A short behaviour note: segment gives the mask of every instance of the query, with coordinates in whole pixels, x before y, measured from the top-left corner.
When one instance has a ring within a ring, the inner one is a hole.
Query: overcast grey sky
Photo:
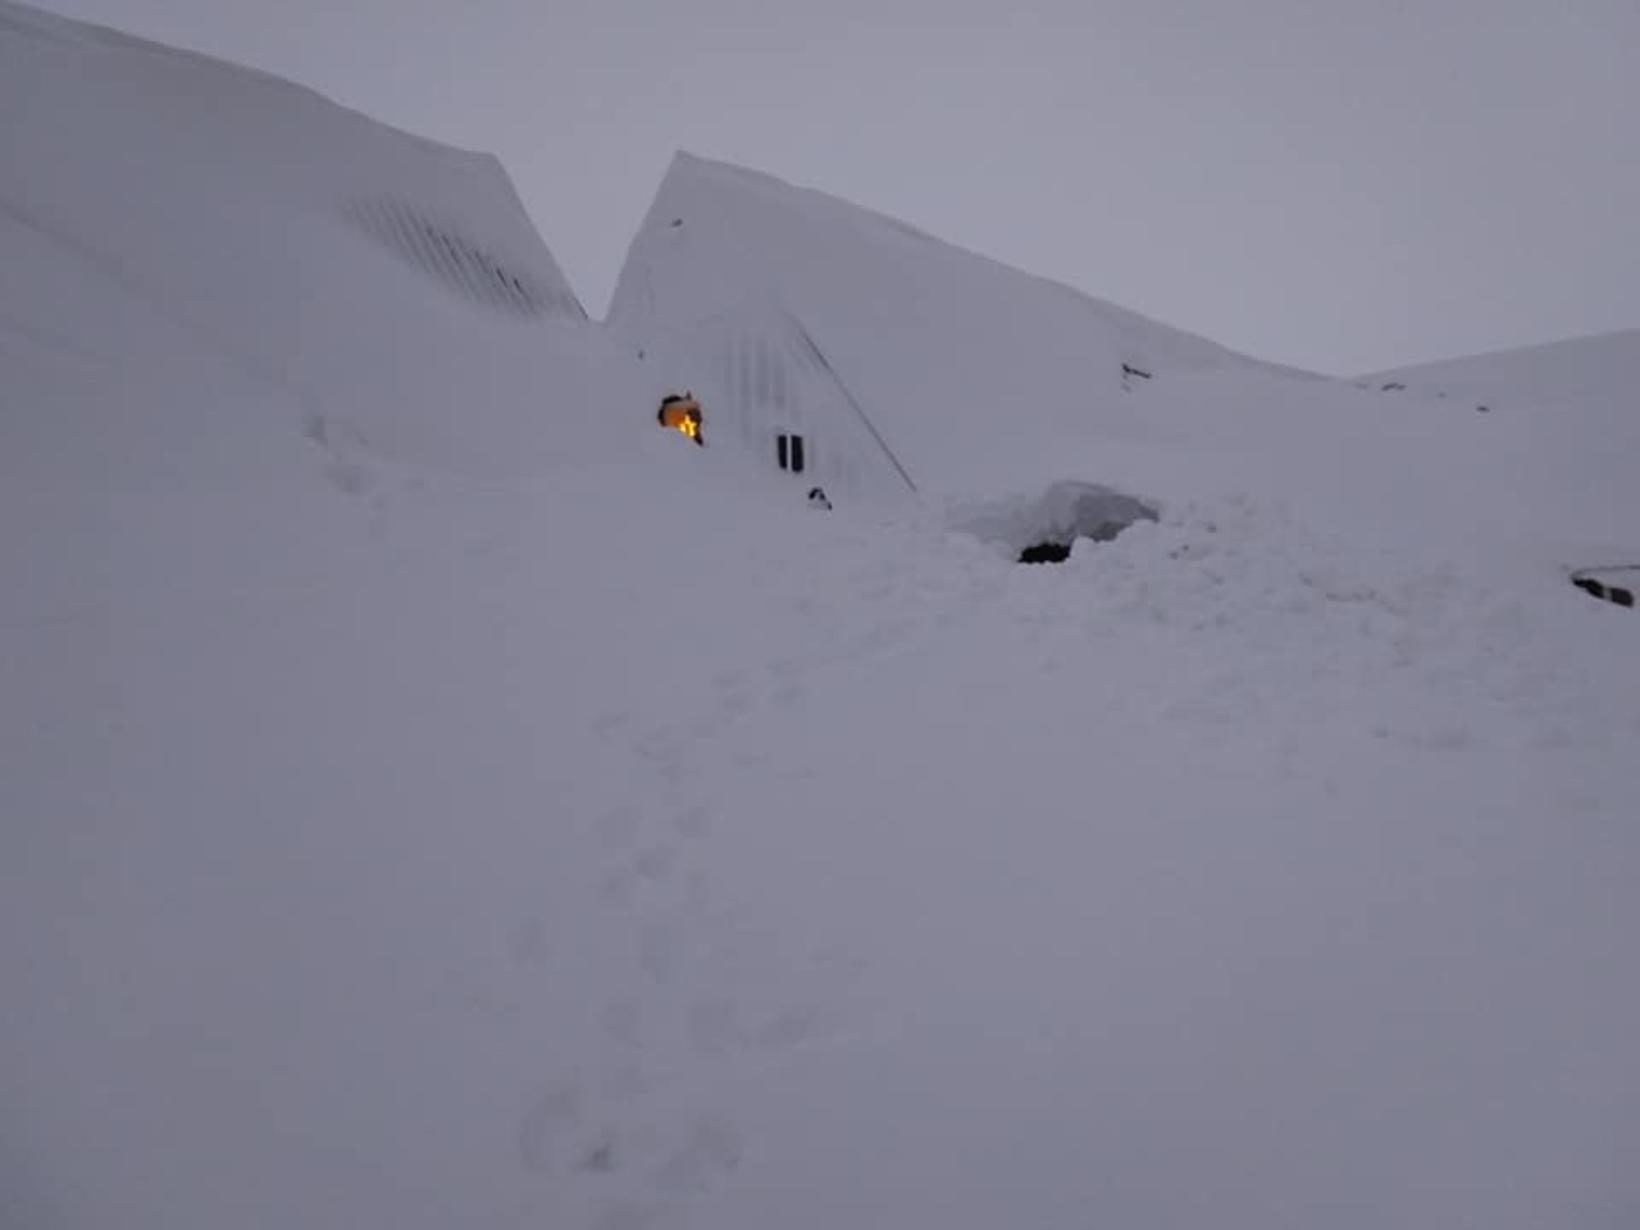
[[[898,216],[936,235],[1266,358],[1341,373],[1640,325],[1640,3],[1632,0],[763,0],[34,0],[45,8],[248,63],[297,80],[399,127],[499,155],[590,311],[602,315],[625,249],[675,148],[745,164]]]

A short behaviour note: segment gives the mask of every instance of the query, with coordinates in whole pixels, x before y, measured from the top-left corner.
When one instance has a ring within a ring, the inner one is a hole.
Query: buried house
[[[1054,518],[1087,499],[1048,494],[1055,485],[1122,482],[1111,472],[1112,444],[1150,439],[1154,399],[1173,377],[1229,368],[1270,378],[1272,369],[1199,338],[933,239],[867,209],[738,168],[680,153],[672,163],[627,257],[606,322],[621,347],[640,360],[656,399],[686,387],[701,398],[713,443],[772,475],[788,475],[795,495],[820,485],[841,503],[928,501],[981,508],[980,523],[1014,525],[1011,537],[1032,537],[1018,510],[1036,502]],[[990,499],[1005,501],[1007,518],[983,516]]]
[[[891,501],[919,494],[915,482],[862,405],[799,320],[774,302],[700,320],[675,331],[660,330],[642,348],[645,365],[658,374],[685,373],[690,394],[664,396],[658,418],[663,426],[675,427],[667,413],[686,403],[697,407],[697,425],[709,417],[712,446],[734,448],[749,461],[788,476],[804,493],[818,486],[849,500]],[[700,426],[684,433],[699,439]]]
[[[0,114],[4,114],[5,156],[0,158],[0,234],[9,275],[29,290],[27,330],[6,328],[8,382],[26,364],[57,372],[79,353],[74,395],[53,393],[40,431],[65,440],[103,438],[121,422],[136,379],[166,384],[163,404],[220,399],[219,391],[197,392],[217,366],[256,390],[262,414],[284,417],[332,450],[357,446],[398,460],[476,472],[519,472],[619,446],[595,412],[610,381],[599,329],[588,317],[497,159],[406,133],[266,74],[0,0]],[[23,473],[38,460],[10,439],[8,461]],[[540,414],[541,389],[553,389],[553,414]]]
[[[885,215],[748,170],[682,153],[676,155],[628,252],[605,324],[608,343],[631,360],[650,407],[683,388],[700,396],[710,449],[737,454],[747,474],[787,485],[794,501],[819,486],[838,506],[918,504],[1024,562],[1063,558],[1077,540],[1100,541],[1160,512],[1161,505],[1265,498],[1313,526],[1404,548],[1384,501],[1420,525],[1418,550],[1442,535],[1466,554],[1476,534],[1505,531],[1511,560],[1525,541],[1541,542],[1539,563],[1559,579],[1570,566],[1633,559],[1627,522],[1636,429],[1629,392],[1638,334],[1628,333],[1381,374],[1363,384],[1406,383],[1408,396],[1392,398],[1348,382],[1254,359],[1070,288],[943,242]],[[1509,408],[1489,415],[1443,413],[1443,385],[1465,394],[1453,403]],[[1628,596],[1627,575],[1610,578],[1582,576]]]

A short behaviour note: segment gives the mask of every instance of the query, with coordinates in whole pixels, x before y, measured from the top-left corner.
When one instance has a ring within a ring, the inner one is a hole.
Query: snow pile
[[[1157,510],[1143,501],[1125,493],[1095,484],[1064,482],[1054,484],[1039,498],[1005,501],[970,509],[956,516],[957,527],[1000,546],[1023,562],[1046,562],[1065,559],[1077,539],[1103,543],[1140,521],[1157,521]]]
[[[1484,431],[1497,439],[1508,480],[1522,483],[1512,504],[1543,520],[1531,536],[1555,539],[1565,567],[1585,570],[1640,564],[1640,538],[1634,519],[1640,451],[1640,414],[1636,413],[1635,389],[1640,388],[1640,329],[1440,362],[1366,377],[1369,386],[1404,385],[1406,390],[1389,396],[1434,399],[1436,412],[1448,418],[1484,409]]]
[[[1633,755],[1640,733],[1635,615],[1576,593],[1557,570],[1637,523],[1632,492],[1580,482],[1623,437],[1612,422],[1500,399],[1492,415],[1275,371],[765,179],[682,159],[636,247],[611,329],[580,321],[492,163],[417,142],[267,79],[0,5],[0,366],[0,928],[0,1226],[783,1228],[1065,1226],[1614,1228],[1635,1221],[1640,1130]],[[821,457],[844,422],[863,477],[878,436],[928,492],[870,484],[819,514],[752,435],[780,388]],[[1155,508],[1108,542],[1079,541],[1061,568],[1019,568],[963,516],[1073,513],[1084,487],[1099,482]],[[744,392],[744,439],[708,408],[706,449],[653,422],[675,362]],[[1552,434],[1564,465],[1528,466],[1531,447]]]

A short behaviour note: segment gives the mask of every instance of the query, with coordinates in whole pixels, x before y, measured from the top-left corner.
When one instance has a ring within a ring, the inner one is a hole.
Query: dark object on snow
[[[1135,377],[1148,380],[1153,378],[1153,374],[1124,362],[1122,365],[1122,370],[1124,377]]]
[[[804,437],[796,434],[779,433],[776,440],[777,465],[780,469],[795,473],[802,473],[805,468],[805,444]]]
[[[1476,405],[1476,411],[1482,413],[1488,413],[1490,408],[1486,405]]]
[[[1391,381],[1381,385],[1381,391],[1387,392],[1392,391],[1402,391],[1406,389],[1405,383]]]
[[[812,506],[818,507],[828,511],[832,509],[832,505],[823,488],[817,486],[810,489],[807,497],[808,503]]]
[[[1591,577],[1574,575],[1571,580],[1575,586],[1594,597],[1602,599],[1623,607],[1632,608],[1636,607],[1636,597],[1634,591],[1625,587],[1608,585]]]
[[[1026,564],[1062,563],[1069,559],[1071,551],[1071,544],[1050,541],[1046,541],[1024,548],[1019,554],[1018,563]]]

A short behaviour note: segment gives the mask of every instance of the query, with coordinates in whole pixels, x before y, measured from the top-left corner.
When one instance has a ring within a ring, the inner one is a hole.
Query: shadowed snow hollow
[[[996,544],[1023,563],[1063,562],[1079,539],[1095,543],[1108,542],[1136,522],[1158,520],[1158,509],[1126,493],[1093,484],[1065,482],[1054,484],[1039,498],[1001,502],[970,508],[955,515],[954,526]]]

